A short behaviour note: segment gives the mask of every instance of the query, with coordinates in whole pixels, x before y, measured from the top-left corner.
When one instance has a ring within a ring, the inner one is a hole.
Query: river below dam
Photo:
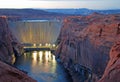
[[[25,54],[21,56],[16,59],[15,65],[18,69],[26,71],[28,75],[36,80],[38,81],[36,82],[72,82],[71,78],[67,72],[61,64],[62,63],[58,63],[55,58],[55,56],[50,52],[52,51],[31,51],[33,52],[29,52],[23,53]]]

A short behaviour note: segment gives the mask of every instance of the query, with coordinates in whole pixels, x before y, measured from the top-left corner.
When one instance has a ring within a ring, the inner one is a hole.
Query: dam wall
[[[55,20],[22,20],[24,21],[9,22],[9,26],[13,33],[16,37],[21,43],[32,44],[40,44],[45,45],[46,43],[50,44],[54,44],[57,39],[57,36],[58,38],[60,32],[61,24],[59,21]]]

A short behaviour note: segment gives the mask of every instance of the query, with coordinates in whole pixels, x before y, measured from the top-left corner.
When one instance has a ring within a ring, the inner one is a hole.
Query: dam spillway
[[[9,22],[9,26],[13,33],[20,42],[26,44],[40,44],[45,45],[46,43],[50,44],[54,44],[56,42],[57,38],[58,37],[60,32],[61,24],[59,21],[55,20],[22,20],[24,21]]]

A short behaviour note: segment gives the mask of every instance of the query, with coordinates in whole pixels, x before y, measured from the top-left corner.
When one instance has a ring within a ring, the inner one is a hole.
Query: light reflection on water
[[[57,63],[55,59],[55,56],[50,52],[52,51],[33,51],[35,52],[30,52],[24,53],[24,55],[17,59],[15,63],[16,66],[21,69],[28,72],[28,76],[29,75],[33,78],[37,80],[39,82],[62,82],[60,81],[65,82],[71,82],[70,79],[64,69],[61,65],[62,64]]]
[[[33,66],[36,65],[37,61],[37,51],[34,51],[32,54],[33,63],[32,61],[33,65],[32,63]]]
[[[43,56],[43,52],[41,50],[39,53],[39,57],[40,63],[42,60]]]
[[[57,63],[55,59],[55,56],[50,53],[52,52],[48,51],[38,51],[40,52],[35,51],[33,52],[32,53],[32,71],[35,73],[37,73],[38,69],[38,66],[42,64],[44,65],[44,72],[49,72],[49,66],[50,68],[49,63],[54,64],[52,66],[52,70],[54,73],[56,71],[53,71],[54,70],[56,70],[56,63]],[[38,63],[40,64],[37,64]],[[36,68],[37,68],[37,69],[36,70]],[[41,70],[41,69],[40,68],[40,70]]]

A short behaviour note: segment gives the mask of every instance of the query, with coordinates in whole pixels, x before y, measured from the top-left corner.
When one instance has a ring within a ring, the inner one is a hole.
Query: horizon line
[[[59,9],[57,10],[62,9],[82,9],[95,10],[120,10],[120,8],[116,8],[104,9],[98,9],[86,8],[0,8],[1,9],[32,9],[39,10],[52,9]]]

